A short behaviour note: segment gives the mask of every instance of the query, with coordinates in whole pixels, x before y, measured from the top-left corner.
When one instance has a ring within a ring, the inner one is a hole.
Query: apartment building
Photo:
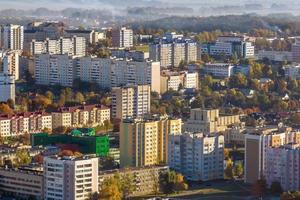
[[[264,175],[268,186],[271,187],[273,182],[279,182],[284,192],[285,191],[295,191],[299,190],[300,186],[300,151],[299,144],[290,143],[282,146],[277,147],[273,147],[267,148],[266,153],[265,171]]]
[[[44,200],[88,200],[91,193],[98,192],[98,158],[80,157],[81,158],[69,157],[51,157],[44,157]]]
[[[145,115],[150,113],[150,107],[151,89],[150,85],[135,85],[137,86],[120,87],[116,87],[112,89],[112,117],[115,118],[121,119],[142,117]]]
[[[1,40],[3,41],[3,45],[1,46],[5,49],[16,50],[23,50],[24,38],[24,30],[23,26],[17,25],[9,24],[4,26],[3,27],[2,34],[0,34],[1,38],[2,36]]]
[[[123,49],[121,50],[112,50],[112,57],[117,58],[127,59],[139,62],[143,62],[148,59],[149,59],[149,52],[138,51],[132,50]]]
[[[198,72],[185,72],[184,83],[184,88],[189,89],[198,89],[199,87],[199,76]]]
[[[262,177],[266,175],[266,161],[268,158],[266,157],[267,149],[271,147],[278,147],[290,143],[300,143],[300,132],[294,131],[288,127],[278,127],[271,126],[267,127],[263,127],[249,130],[245,136],[245,183],[253,183]]]
[[[0,98],[0,102],[5,102],[9,99],[15,101],[15,78],[14,76],[0,73],[0,89],[1,93]]]
[[[169,170],[169,166],[152,166],[150,167],[132,168],[116,170],[104,171],[100,171],[99,174],[99,190],[101,190],[102,185],[105,180],[114,176],[119,173],[120,177],[125,176],[129,176],[133,177],[133,179],[132,183],[135,187],[135,189],[132,193],[131,196],[140,196],[145,195],[154,194],[160,191],[162,191],[162,175],[166,174]]]
[[[168,164],[170,168],[182,173],[187,180],[198,181],[206,181],[220,179],[224,179],[224,136],[220,135],[215,136],[209,135],[205,135],[201,133],[190,133],[186,132],[181,135],[169,135],[168,146]]]
[[[74,78],[73,59],[66,54],[62,55],[60,55],[41,54],[35,56],[35,74],[36,84],[45,85],[59,85],[67,87],[72,87]]]
[[[110,109],[102,105],[83,105],[85,106],[65,107],[60,108],[56,111],[51,113],[52,115],[52,128],[54,129],[60,127],[82,127],[89,126],[93,127],[101,125],[103,125],[105,121],[110,121]]]
[[[12,50],[3,50],[0,54],[0,73],[2,73],[14,76],[15,80],[19,80],[20,78],[20,66],[19,59],[21,52],[16,50],[10,51]],[[1,65],[2,63],[2,67]]]
[[[32,40],[31,45],[30,51],[32,55],[41,54],[51,54],[49,55],[56,54],[66,54],[70,56],[78,57],[82,57],[86,55],[86,42],[84,37],[80,37],[74,36],[71,38],[65,38],[61,37],[58,39],[51,39],[47,38],[46,40],[42,41]]]
[[[166,116],[162,117],[146,117],[138,119],[125,119],[121,122],[120,129],[120,167],[134,167],[151,166],[156,165],[162,163],[167,163],[167,153],[168,141],[169,135],[176,135],[181,134],[181,119],[170,119]]]
[[[190,118],[184,123],[183,127],[184,131],[191,132],[215,133],[217,132],[224,131],[229,126],[235,124],[239,124],[240,122],[240,116],[238,115],[232,115],[220,114],[218,109],[210,109],[194,108],[196,109],[191,109],[190,116]]]
[[[8,137],[21,135],[27,133],[37,133],[41,132],[45,129],[51,130],[52,128],[52,118],[51,114],[49,114],[41,112],[26,112],[24,113],[15,114],[9,115],[1,115],[0,118],[0,136],[3,137]]]
[[[98,43],[98,32],[94,30],[83,30],[76,29],[72,30],[64,30],[64,34],[63,32],[64,37],[71,38],[76,36],[77,37],[84,38],[86,43],[95,44],[97,41]]]
[[[138,62],[122,60],[114,59],[107,59],[97,58],[86,57],[77,59],[76,73],[76,77],[84,81],[91,82],[95,82],[101,87],[110,89],[113,87],[118,87],[131,84],[134,85],[148,84],[151,85],[151,91],[154,91],[160,93],[160,64],[157,62],[143,61],[145,62]]]
[[[39,170],[31,169],[27,168],[17,169],[6,169],[2,168],[1,170],[0,168],[0,190],[3,192],[10,193],[14,195],[14,197],[18,198],[27,199],[34,198],[38,200],[43,200],[44,193],[43,190],[44,183],[43,180],[43,172]]]
[[[284,66],[285,77],[293,79],[300,79],[300,65],[298,64],[296,65],[292,65]]]
[[[224,63],[208,63],[204,65],[204,73],[208,75],[210,75],[217,78],[227,78],[234,74],[233,73],[234,66],[230,64]]]
[[[192,40],[188,39],[178,38],[168,38],[164,37],[158,39],[153,43],[149,45],[149,49],[150,53],[149,58],[154,61],[159,61],[162,67],[166,68],[171,67],[178,67],[181,62],[183,62],[188,63],[197,61],[198,55],[198,47],[197,43]]]
[[[133,30],[131,29],[125,28],[127,27],[123,27],[121,28],[113,29],[112,32],[112,45],[113,47],[122,48],[129,48],[133,47]]]

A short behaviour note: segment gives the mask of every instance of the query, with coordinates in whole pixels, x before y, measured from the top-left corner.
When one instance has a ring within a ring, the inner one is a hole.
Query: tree
[[[123,173],[125,174],[121,175],[120,180],[121,191],[125,199],[129,197],[136,189],[134,182],[134,178],[132,174],[130,173]]]
[[[13,110],[9,107],[9,105],[4,103],[0,103],[0,114],[13,114]]]
[[[75,101],[81,104],[82,103],[85,101],[84,95],[80,92],[77,92],[75,95]]]
[[[26,165],[30,163],[31,162],[31,158],[28,151],[26,150],[17,150],[16,154],[15,163],[16,166]]]
[[[267,186],[266,182],[264,178],[260,178],[262,179],[256,181],[253,185],[251,191],[252,195],[258,198],[259,198],[263,197],[266,192],[267,188]]]
[[[290,119],[292,123],[296,124],[300,124],[300,113],[296,113],[292,114],[292,115]]]
[[[229,159],[229,150],[230,149],[226,148],[224,150],[224,159],[227,160]]]
[[[225,177],[225,178],[230,179],[232,179],[234,174],[233,173],[233,163],[231,159],[228,159],[226,162],[226,167],[224,171]]]
[[[239,73],[237,74],[232,75],[229,79],[229,85],[231,88],[235,88],[235,87],[239,88],[243,88],[247,86],[247,80],[246,76],[242,75],[244,74]]]
[[[237,162],[234,167],[234,175],[240,177],[243,175],[243,166],[241,162]]]
[[[163,188],[164,192],[168,194],[188,189],[188,185],[187,184],[184,180],[184,178],[181,174],[177,173],[174,171],[168,171],[167,173],[163,175]]]
[[[101,187],[100,192],[99,191],[100,196],[99,200],[121,200],[122,198],[122,194],[119,185],[118,180],[114,177],[110,177],[112,178],[105,179]]]
[[[276,181],[274,181],[271,183],[271,187],[270,187],[272,194],[281,194],[282,192],[282,188],[280,182]]]

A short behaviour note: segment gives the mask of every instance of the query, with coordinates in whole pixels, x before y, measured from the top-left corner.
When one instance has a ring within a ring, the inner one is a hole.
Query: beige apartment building
[[[181,119],[170,119],[165,116],[163,117],[152,117],[140,119],[127,119],[123,120],[120,126],[120,163],[121,167],[135,167],[150,166],[168,162],[167,161],[167,157],[168,139],[169,135],[174,135],[181,134]]]
[[[259,179],[263,176],[265,176],[266,164],[267,159],[266,154],[267,150],[272,147],[279,147],[291,143],[300,143],[300,131],[295,131],[288,127],[266,126],[268,127],[263,127],[255,129],[248,130],[245,136],[245,183],[253,183]]]
[[[3,137],[8,137],[21,135],[27,133],[37,133],[41,132],[46,129],[51,130],[52,130],[52,118],[51,114],[47,113],[39,112],[24,112],[26,113],[22,113],[10,115],[1,115],[0,118],[0,136]]]
[[[64,107],[55,112],[52,112],[52,114],[53,126],[52,124],[53,129],[59,127],[80,127],[89,126],[94,127],[99,125],[103,125],[106,120],[110,121],[110,109],[102,105],[86,105],[86,106]]]
[[[152,166],[150,167],[132,168],[116,170],[106,171],[100,171],[99,174],[99,191],[100,191],[104,181],[107,179],[112,177],[119,173],[120,177],[125,176],[132,176],[133,178],[133,184],[135,187],[135,189],[131,195],[132,196],[138,196],[145,195],[154,194],[160,191],[161,191],[161,181],[162,176],[161,175],[166,173],[170,170],[168,166]]]
[[[43,180],[43,175],[42,171],[25,169],[0,169],[0,190],[4,192],[13,194],[15,197],[19,197],[23,199],[33,197],[38,200],[42,200],[44,195]]]
[[[136,86],[120,87],[116,87],[112,89],[112,117],[115,118],[121,119],[130,118],[142,117],[150,112],[150,107],[151,89],[150,85],[138,85]]]
[[[228,126],[231,125],[240,123],[240,116],[238,115],[231,115],[219,114],[219,110],[217,109],[210,109],[194,108],[196,109],[191,109],[190,118],[184,123],[183,127],[184,131],[191,132],[215,133],[221,131],[225,131]]]

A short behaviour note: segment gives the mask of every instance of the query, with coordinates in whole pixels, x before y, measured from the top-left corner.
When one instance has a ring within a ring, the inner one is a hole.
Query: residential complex
[[[269,59],[267,60],[278,62],[285,62],[283,61],[292,62],[293,60],[293,56],[292,52],[286,51],[275,51],[259,50],[256,56],[258,60]]]
[[[126,119],[121,122],[120,129],[120,163],[121,167],[137,167],[157,165],[158,164],[167,162],[168,140],[169,135],[176,135],[181,134],[181,119],[170,119],[167,117],[145,117],[142,119]]]
[[[75,78],[78,78],[83,81],[87,82],[96,83],[101,87],[110,89],[113,87],[117,87],[130,84],[136,85],[141,84],[147,84],[151,85],[151,90],[160,93],[160,66],[158,62],[151,62],[147,61],[143,62],[137,62],[113,59],[109,59],[85,57],[73,59],[67,55],[56,55],[43,54],[39,55],[36,55],[35,64],[35,77],[37,84],[46,85],[52,85],[59,84],[59,85],[71,87]]]
[[[285,77],[293,79],[300,79],[300,65],[298,64],[296,65],[292,65],[284,66]]]
[[[60,127],[83,127],[87,126],[94,127],[104,125],[105,120],[106,121],[110,121],[110,109],[104,106],[100,105],[83,105],[85,106],[65,107],[59,108],[58,110],[51,113],[52,115],[52,128],[54,129]]]
[[[23,50],[24,38],[24,30],[23,26],[10,24],[2,27],[2,32],[0,35],[3,38],[0,38],[1,42],[0,43],[4,49],[17,50]]]
[[[112,57],[117,58],[127,59],[139,62],[143,62],[148,59],[149,59],[149,52],[138,51],[132,50],[123,49],[119,50],[112,50]]]
[[[13,50],[15,51],[8,50],[4,50],[0,52],[0,73],[11,75],[13,75],[15,80],[19,80],[20,78],[20,56],[21,52],[19,51]]]
[[[296,38],[296,40],[294,44],[292,44],[292,48],[291,50],[294,63],[295,62],[299,63],[300,61],[300,38]]]
[[[50,157],[44,157],[44,200],[85,200],[89,198],[91,193],[98,192],[98,158],[94,158],[84,157],[80,158],[70,157],[61,157],[54,156]]]
[[[0,89],[1,93],[0,98],[0,102],[5,102],[10,99],[14,101],[15,101],[15,78],[14,76],[0,73]]]
[[[61,37],[57,40],[47,38],[46,40],[42,41],[32,40],[30,50],[32,55],[41,54],[51,54],[49,55],[56,54],[66,54],[70,56],[78,57],[82,57],[86,55],[86,42],[84,37],[79,37],[75,36],[71,38],[65,38]]]
[[[113,47],[122,48],[129,48],[133,47],[133,30],[131,29],[125,28],[127,27],[123,27],[121,28],[113,29],[112,32],[112,45]]]
[[[168,164],[170,168],[175,170],[183,174],[186,179],[194,181],[205,181],[219,179],[223,179],[224,175],[224,136],[220,135],[216,136],[205,135],[201,133],[190,133],[186,132],[181,135],[169,135],[168,142]]]
[[[194,62],[198,60],[198,44],[192,40],[188,39],[184,39],[179,37],[166,37],[165,35],[165,37],[157,39],[155,42],[149,45],[150,56],[150,60],[156,61],[160,61],[161,67],[165,68],[172,67],[178,67],[183,61],[183,63],[187,63]]]
[[[196,109],[191,109],[190,118],[185,122],[183,126],[183,130],[189,132],[195,132],[212,133],[216,133],[221,131],[225,131],[228,126],[240,123],[240,116],[238,115],[233,115],[219,114],[219,110],[217,109],[208,109],[194,108]]]
[[[1,137],[5,137],[18,136],[27,133],[36,133],[43,132],[43,130],[52,130],[52,118],[51,114],[40,112],[26,112],[24,113],[14,114],[0,115],[0,135]]]
[[[150,107],[151,89],[150,85],[135,85],[137,86],[119,87],[112,88],[112,117],[115,118],[121,119],[132,118],[139,118],[144,116],[145,115],[150,113]]]

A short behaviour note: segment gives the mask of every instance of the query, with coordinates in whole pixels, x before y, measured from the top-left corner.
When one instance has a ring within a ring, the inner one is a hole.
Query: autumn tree
[[[233,171],[234,171],[234,175],[238,177],[241,177],[243,174],[243,166],[241,162],[237,162],[234,166]]]
[[[225,178],[230,179],[232,179],[234,175],[233,172],[233,163],[231,159],[228,159],[226,162],[226,167],[224,171],[225,177]]]
[[[101,187],[99,194],[101,194],[98,196],[100,196],[99,200],[121,200],[122,198],[122,192],[121,192],[118,180],[114,177],[109,178],[105,179]]]
[[[15,163],[13,163],[17,166],[26,165],[30,163],[31,162],[31,158],[28,151],[26,150],[17,150],[16,153]]]

